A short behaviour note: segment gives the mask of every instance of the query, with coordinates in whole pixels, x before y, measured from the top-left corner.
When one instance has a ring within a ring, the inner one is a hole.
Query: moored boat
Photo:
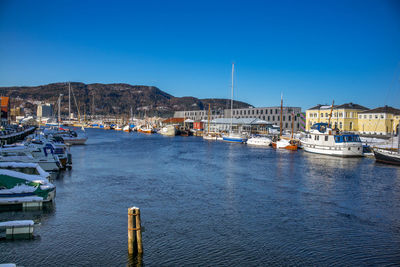
[[[383,149],[375,148],[374,147],[373,151],[376,161],[379,162],[383,163],[396,165],[400,165],[400,155],[398,151],[392,151]]]
[[[358,135],[354,134],[347,133],[343,134],[338,131],[335,131],[330,128],[327,123],[317,123],[312,126],[310,131],[302,141],[301,141],[303,149],[307,152],[334,156],[347,157],[363,157],[363,146],[361,141]]]
[[[39,175],[31,175],[11,170],[5,169],[0,169],[0,199],[9,198],[34,197],[40,197],[45,202],[52,201],[55,196],[55,186],[51,183],[45,178]]]
[[[263,146],[267,147],[271,145],[272,140],[270,138],[263,136],[254,136],[250,138],[249,138],[246,143],[249,145],[259,146]]]
[[[175,136],[177,134],[177,130],[175,126],[173,125],[167,125],[163,127],[162,127],[159,132],[161,134],[167,136]]]

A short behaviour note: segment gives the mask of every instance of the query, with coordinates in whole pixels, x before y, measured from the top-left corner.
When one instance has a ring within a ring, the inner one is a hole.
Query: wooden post
[[[138,254],[142,254],[143,252],[141,228],[140,211],[140,209],[136,207],[133,207],[128,209],[128,253],[130,254],[134,254],[135,250]],[[135,216],[135,221],[134,219]]]
[[[135,222],[133,218],[134,218],[135,212],[134,208],[129,208],[128,211],[128,252],[129,254],[133,254],[134,252],[135,234],[134,236],[135,231],[133,230],[135,227]]]

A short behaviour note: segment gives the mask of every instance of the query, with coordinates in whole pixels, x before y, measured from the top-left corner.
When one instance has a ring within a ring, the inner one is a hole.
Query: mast
[[[332,115],[334,103],[334,100],[333,100],[331,108],[330,115],[329,116],[328,127],[333,128],[330,126]]]
[[[231,117],[230,130],[232,133],[233,115],[233,98],[234,82],[234,63],[232,63],[232,83],[231,98]]]
[[[291,134],[291,140],[293,140],[294,134],[294,115],[295,117],[294,112],[292,112],[292,127],[291,131],[292,129]]]
[[[210,131],[210,104],[209,102],[208,116],[208,132],[207,133],[211,132]]]
[[[282,128],[283,126],[282,123],[283,125],[282,121],[283,105],[283,93],[281,93],[281,102],[280,117],[280,136],[282,136]]]
[[[68,120],[72,119],[71,118],[71,92],[70,81],[69,83],[69,103],[68,116]]]
[[[61,118],[60,110],[61,108],[61,97],[64,95],[60,94],[59,96],[58,103],[58,125],[60,128]]]

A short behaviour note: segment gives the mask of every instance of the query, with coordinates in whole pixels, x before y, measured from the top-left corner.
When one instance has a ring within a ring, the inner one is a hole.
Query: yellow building
[[[359,132],[363,134],[384,135],[391,135],[392,133],[397,134],[399,129],[400,114],[400,110],[389,106],[385,106],[358,113],[358,127]]]
[[[358,104],[350,103],[340,105],[335,105],[333,108],[331,122],[333,128],[336,128],[342,131],[358,131],[358,114],[361,112],[366,111],[369,109]],[[332,106],[330,105],[318,105],[312,108],[311,108],[306,111],[306,131],[310,130],[311,126],[316,123],[328,123]]]

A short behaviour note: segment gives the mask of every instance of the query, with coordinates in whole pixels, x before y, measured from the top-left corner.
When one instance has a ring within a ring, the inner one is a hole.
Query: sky
[[[280,97],[283,92],[284,105],[297,106],[306,109],[319,104],[341,104],[351,102],[371,108],[388,105],[400,108],[400,0],[382,0],[266,1],[210,1],[206,0],[180,1],[142,1],[65,1],[16,1],[0,0],[0,86],[30,86],[69,81],[89,83],[124,83],[155,86],[177,97],[190,96],[201,98],[231,98],[231,67],[235,62],[234,87],[234,98],[259,107],[280,105]]]

